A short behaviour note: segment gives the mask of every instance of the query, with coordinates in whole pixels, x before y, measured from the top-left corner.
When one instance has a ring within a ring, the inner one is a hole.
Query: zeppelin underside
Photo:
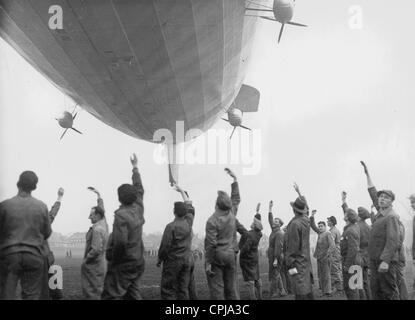
[[[184,121],[185,130],[196,128],[204,131],[210,128],[224,111],[232,104],[243,83],[249,60],[257,19],[245,16],[245,0],[34,0],[0,0],[0,34],[12,47],[61,91],[90,113],[108,125],[136,138],[152,141],[154,132],[158,129],[164,128],[175,132],[176,121]],[[50,29],[50,23],[56,12],[49,13],[50,8],[57,5],[62,8],[63,29]]]

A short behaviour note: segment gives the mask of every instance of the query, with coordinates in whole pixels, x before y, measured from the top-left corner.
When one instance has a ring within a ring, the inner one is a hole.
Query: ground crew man
[[[174,189],[182,194],[183,202],[174,202],[174,214],[175,218],[173,222],[169,223],[165,228],[159,249],[157,266],[163,264],[161,282],[161,298],[164,300],[189,300],[189,291],[191,271],[193,263],[193,255],[191,249],[192,235],[192,228],[195,211],[186,193],[176,184]]]
[[[44,300],[52,299],[53,300],[58,300],[63,299],[63,294],[62,289],[56,288],[52,289],[49,285],[49,279],[54,275],[49,273],[50,267],[54,264],[55,260],[54,255],[50,248],[47,240],[44,240],[43,253],[45,259],[44,270],[44,278],[42,290],[42,294],[41,299]],[[58,197],[51,209],[49,213],[49,217],[51,225],[53,223],[59,211],[61,206],[61,202],[64,194],[64,189],[59,187],[58,192]]]
[[[259,271],[259,257],[258,248],[260,240],[262,237],[262,230],[263,228],[261,220],[261,216],[259,213],[259,208],[260,204],[257,205],[257,212],[251,226],[251,230],[242,235],[239,243],[240,253],[240,257],[239,257],[243,278],[247,285],[249,294],[250,300],[262,300],[262,284]]]
[[[393,209],[393,203],[395,196],[393,192],[389,190],[382,190],[378,192],[373,184],[367,168],[364,162],[361,162],[364,168],[368,184],[368,190],[374,205],[378,211],[372,222],[368,251],[370,260],[370,280],[372,296],[374,300],[400,300],[399,283],[399,266],[401,245],[400,243],[401,233],[398,216]]]
[[[415,265],[415,215],[413,219],[413,224],[412,229],[413,233],[412,252],[412,260],[414,267]],[[415,213],[415,194],[412,194],[409,198],[411,207],[414,213]],[[414,278],[413,289],[412,300],[414,300],[415,298],[415,280]]]
[[[341,263],[342,260],[340,252],[340,240],[341,236],[340,231],[336,228],[337,223],[337,219],[333,216],[327,218],[327,225],[332,236],[334,240],[335,245],[335,249],[332,256],[330,265],[331,281],[333,293],[337,292],[341,293],[343,290],[342,266]]]
[[[0,204],[0,300],[12,300],[16,298],[16,290],[19,280],[22,290],[22,299],[27,300],[39,300],[42,296],[42,290],[44,289],[45,271],[44,245],[45,241],[52,233],[47,205],[31,196],[32,191],[36,189],[38,181],[37,175],[31,171],[26,171],[21,174],[17,183],[18,193],[15,197],[4,201]]]
[[[238,244],[236,234],[237,230],[242,234],[248,231],[236,220],[236,215],[240,199],[238,183],[235,175],[229,169],[225,169],[228,174],[233,178],[231,197],[224,191],[218,191],[214,213],[208,220],[206,224],[205,243],[205,259],[206,265],[205,267],[211,300],[235,300],[240,298],[237,292],[236,263],[236,258],[238,250]]]
[[[369,270],[369,262],[368,247],[369,243],[370,231],[371,227],[365,221],[372,216],[369,211],[363,207],[358,207],[358,219],[357,224],[359,228],[359,236],[360,240],[359,245],[360,261],[360,265],[362,269],[363,283],[363,289],[359,291],[359,300],[371,300],[372,298],[370,287]],[[342,206],[345,216],[349,208],[347,204],[347,194],[344,190],[342,193]],[[347,285],[345,282],[345,289]]]
[[[333,254],[335,250],[335,245],[333,237],[329,230],[327,232],[326,224],[322,221],[318,222],[318,228],[315,223],[315,218],[316,210],[313,210],[310,219],[310,225],[313,230],[318,234],[317,244],[315,249],[314,256],[317,260],[317,268],[320,287],[322,292],[322,296],[331,296],[332,292],[331,281],[331,277],[330,266],[332,259]]]
[[[106,258],[108,262],[108,270],[105,279],[102,299],[120,299],[141,300],[142,298],[139,287],[139,281],[144,271],[145,261],[143,256],[144,252],[144,247],[142,239],[142,229],[145,222],[143,200],[144,191],[137,165],[137,158],[135,154],[130,160],[133,167],[132,185],[126,184],[121,185],[118,189],[118,197],[121,204],[120,208],[115,211],[113,230],[109,238],[106,254]]]
[[[370,214],[368,210],[363,207],[358,207],[358,221],[357,223],[359,228],[360,234],[360,248],[361,264],[363,276],[363,292],[360,292],[360,300],[372,300],[371,290],[370,290],[369,267],[369,256],[368,251],[370,232],[371,228],[366,222],[367,219],[370,218]]]
[[[341,240],[341,251],[343,271],[344,289],[348,300],[359,300],[360,295],[359,292],[359,288],[352,287],[349,282],[350,278],[355,273],[349,273],[351,266],[361,266],[361,259],[359,251],[360,245],[360,232],[359,228],[357,224],[358,216],[356,212],[349,208],[346,211],[344,219],[346,223]]]
[[[294,217],[287,226],[287,253],[286,251],[287,266],[293,291],[296,300],[309,300],[313,299],[311,279],[310,241],[310,221],[307,215],[308,211],[308,208],[306,200],[300,193],[297,185],[295,185],[295,189],[300,195],[295,201],[290,203],[293,209]]]
[[[92,224],[86,235],[86,244],[83,262],[81,266],[81,283],[84,299],[91,300],[100,300],[103,290],[106,268],[106,263],[104,255],[108,240],[108,226],[105,217],[105,213],[104,204],[99,192],[91,186],[89,189],[97,195],[97,206],[93,207],[90,212],[89,218]]]
[[[270,226],[272,231],[269,237],[268,259],[269,265],[269,281],[270,285],[269,294],[270,299],[275,299],[287,295],[286,288],[284,284],[285,277],[284,268],[284,233],[281,229],[284,223],[280,218],[274,218],[272,213],[273,201],[270,201],[269,206],[269,211],[268,218]]]

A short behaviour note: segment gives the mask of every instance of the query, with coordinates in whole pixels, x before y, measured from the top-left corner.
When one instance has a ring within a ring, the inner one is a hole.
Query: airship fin
[[[235,107],[243,112],[257,112],[258,110],[260,98],[260,92],[256,89],[250,86],[246,85],[242,85],[240,90],[236,98],[235,97],[234,105]]]

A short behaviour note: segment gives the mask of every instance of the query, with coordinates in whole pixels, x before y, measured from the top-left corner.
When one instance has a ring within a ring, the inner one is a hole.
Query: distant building
[[[68,237],[66,241],[68,247],[79,248],[84,248],[86,244],[86,233],[84,232],[77,232]]]

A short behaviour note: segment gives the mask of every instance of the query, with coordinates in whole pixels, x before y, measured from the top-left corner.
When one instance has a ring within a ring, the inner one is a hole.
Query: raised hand
[[[63,188],[59,188],[58,191],[58,197],[61,198],[63,197],[64,193],[64,189]]]
[[[360,162],[364,169],[365,174],[368,175],[368,170],[367,166],[364,161],[360,161]]]
[[[316,210],[312,210],[312,216],[316,216],[314,215],[318,212]]]
[[[259,202],[256,207],[256,213],[259,213],[261,204]]]
[[[89,186],[91,187],[86,188],[96,194],[99,198],[100,196],[100,194],[98,190],[93,187]]]
[[[225,168],[225,172],[236,181],[237,180],[236,176],[229,168]]]
[[[273,205],[273,201],[271,200],[269,203],[269,212],[272,212]]]
[[[130,158],[131,163],[134,168],[137,168],[138,160],[136,154],[134,153]]]
[[[301,193],[298,185],[296,185],[298,184],[294,182],[294,186],[293,184],[294,189],[297,193],[300,197],[301,195]]]
[[[347,193],[344,191],[343,190],[341,194],[342,198],[342,202],[344,203],[345,202],[347,197]]]

